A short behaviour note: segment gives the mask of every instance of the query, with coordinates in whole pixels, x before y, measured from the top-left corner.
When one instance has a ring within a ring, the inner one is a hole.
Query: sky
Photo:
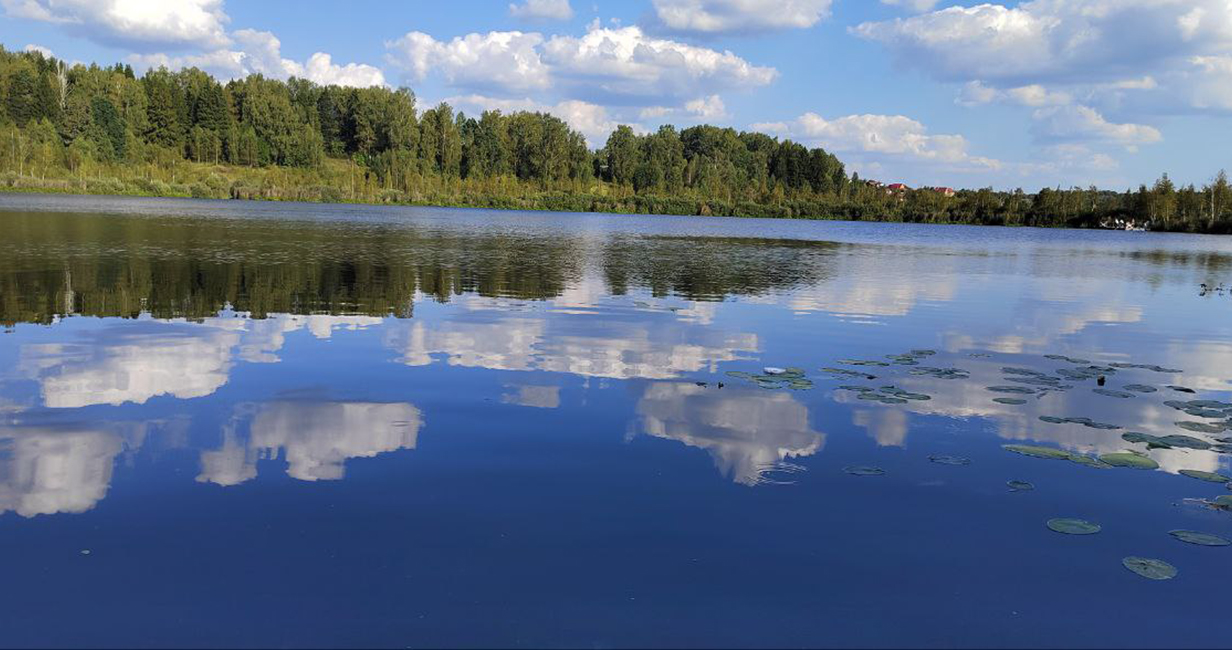
[[[1041,0],[989,3],[936,0],[477,0],[350,0],[344,3],[297,0],[0,0],[0,42],[9,50],[39,49],[71,62],[129,63],[140,72],[152,66],[197,66],[227,80],[255,72],[278,78],[297,76],[325,84],[410,86],[423,108],[444,101],[472,115],[488,108],[539,110],[558,114],[599,148],[617,123],[648,133],[665,123],[683,127],[706,123],[768,133],[832,151],[863,177],[919,185],[1037,189],[1043,186],[1137,187],[1167,173],[1180,184],[1203,184],[1232,162],[1232,0]]]

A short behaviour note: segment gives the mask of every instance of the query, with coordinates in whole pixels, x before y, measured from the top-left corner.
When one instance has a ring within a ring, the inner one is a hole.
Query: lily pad
[[[1035,486],[1030,482],[1019,480],[1009,480],[1006,484],[1013,492],[1030,491],[1035,490]]]
[[[868,366],[875,367],[888,367],[891,365],[885,362],[868,360],[845,359],[841,359],[836,362],[844,365],[848,365],[860,367]]]
[[[932,399],[929,395],[915,393],[903,390],[893,386],[883,386],[880,390],[881,392],[901,399],[915,401],[928,401]]]
[[[874,401],[886,404],[906,404],[908,400],[897,397],[875,393],[876,392],[864,392],[859,394],[858,399],[869,401]]]
[[[858,392],[873,392],[872,388],[867,386],[849,385],[842,385],[838,387],[841,391],[842,390]]]
[[[1126,468],[1142,470],[1154,470],[1159,468],[1159,464],[1152,459],[1132,453],[1110,453],[1099,456],[1099,460],[1109,465]]]
[[[1149,370],[1155,372],[1171,374],[1181,374],[1183,370],[1166,368],[1161,366],[1150,364],[1126,363],[1111,363],[1109,366],[1120,369],[1140,369]]]
[[[920,376],[930,376],[936,378],[949,380],[966,379],[970,378],[970,373],[961,369],[953,368],[918,367],[911,370],[909,374]]]
[[[871,381],[878,378],[874,375],[845,369],[833,368],[822,368],[822,371],[831,374],[852,378],[866,379]]]
[[[911,356],[920,357],[924,357],[936,355],[938,353],[934,350],[926,349],[917,349],[909,351]]]
[[[1066,451],[1049,447],[1026,445],[1003,445],[1003,448],[1011,452],[1035,458],[1058,460],[1069,460],[1072,455],[1071,452]]]
[[[1183,429],[1194,432],[1211,434],[1223,432],[1226,428],[1226,423],[1211,423],[1187,421],[1176,422],[1176,426]]]
[[[1126,568],[1142,577],[1154,580],[1168,580],[1177,576],[1177,569],[1169,563],[1156,559],[1137,557],[1125,557],[1122,562]]]
[[[849,466],[844,468],[844,471],[849,474],[857,476],[880,476],[885,475],[886,472],[882,468],[870,466]]]
[[[1194,531],[1184,530],[1173,530],[1168,533],[1180,541],[1201,546],[1220,547],[1232,545],[1232,542],[1220,536]]]
[[[1033,395],[1038,391],[1032,389],[1016,386],[993,386],[986,389],[993,392],[1008,394]]]
[[[1212,448],[1211,443],[1205,441],[1194,437],[1178,434],[1164,436],[1158,439],[1160,443],[1172,448],[1182,448],[1198,450],[1207,450]]]
[[[1028,403],[1026,400],[1014,398],[1008,398],[1003,397],[999,398],[995,398],[992,400],[996,403],[1007,405],[1024,405]]]
[[[1053,416],[1048,416],[1039,416],[1039,420],[1047,423],[1054,424],[1064,424],[1069,423],[1069,419]]]
[[[1112,467],[1093,457],[1048,447],[1028,445],[1003,445],[1004,450],[1034,458],[1054,460],[1065,460],[1089,467],[1104,469]]]
[[[1204,481],[1216,483],[1225,483],[1232,482],[1232,478],[1218,473],[1198,470],[1180,470],[1179,473],[1184,476]]]
[[[1154,393],[1159,391],[1156,387],[1142,384],[1130,384],[1123,387],[1125,390],[1140,393]]]
[[[1209,502],[1214,507],[1223,510],[1232,511],[1232,495],[1222,495]]]
[[[1024,376],[1047,377],[1049,376],[1044,373],[1031,369],[1015,367],[1004,367],[1000,370],[1006,374],[1010,374]]]
[[[1134,396],[1132,393],[1102,388],[1097,388],[1092,391],[1093,392],[1100,395],[1121,399],[1128,399]]]
[[[1189,415],[1195,417],[1211,419],[1221,419],[1227,417],[1227,413],[1221,410],[1206,408],[1195,407],[1185,409],[1184,412]]]
[[[1057,518],[1047,521],[1047,527],[1055,532],[1070,535],[1090,535],[1099,533],[1102,529],[1100,525],[1080,519],[1062,518]]]
[[[1168,388],[1174,391],[1189,394],[1197,394],[1195,390],[1187,387],[1174,385],[1169,385]]]
[[[1087,365],[1091,363],[1089,360],[1085,359],[1071,357],[1063,355],[1050,354],[1043,357],[1052,360],[1063,361],[1077,365]]]
[[[960,466],[971,465],[971,460],[966,458],[948,455],[930,455],[928,459],[932,462],[945,465]]]

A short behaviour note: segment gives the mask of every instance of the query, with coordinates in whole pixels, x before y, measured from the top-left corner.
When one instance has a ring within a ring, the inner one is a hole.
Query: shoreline
[[[767,213],[736,211],[725,213],[647,211],[620,209],[587,209],[563,205],[545,205],[557,198],[562,203],[572,201],[612,201],[606,196],[561,193],[530,197],[479,197],[486,200],[470,200],[460,196],[454,201],[381,201],[339,199],[331,200],[300,197],[285,198],[277,196],[196,196],[186,193],[99,192],[33,187],[0,187],[0,195],[35,196],[65,196],[199,200],[227,202],[236,201],[281,204],[367,206],[378,207],[422,207],[431,208],[547,212],[641,216],[703,217],[745,219],[770,219],[784,221],[814,221],[952,226],[970,226],[1021,229],[1068,230],[1122,232],[1122,230],[1085,225],[1057,224],[1018,224],[947,221],[917,221],[898,219],[865,219],[842,215],[804,216],[773,214],[775,206],[744,203],[764,207]],[[1217,235],[1224,233],[1173,230],[1155,230],[1148,232],[1184,234]],[[663,197],[633,197],[625,200],[636,203],[639,198],[648,203]],[[707,206],[714,203],[690,198],[688,201]]]

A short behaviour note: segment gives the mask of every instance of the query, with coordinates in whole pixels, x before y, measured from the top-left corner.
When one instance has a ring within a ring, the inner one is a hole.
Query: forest
[[[275,80],[256,75],[223,83],[198,69],[151,69],[139,77],[129,65],[71,65],[36,52],[9,52],[0,47],[0,191],[398,204],[594,212],[765,217],[1029,226],[1112,227],[1129,221],[1155,230],[1232,233],[1232,190],[1223,171],[1202,186],[1176,186],[1166,174],[1151,185],[1119,191],[1094,188],[1046,188],[1035,193],[981,189],[945,192],[929,189],[891,189],[851,174],[833,153],[760,133],[703,125],[639,133],[629,126],[616,127],[600,150],[590,150],[584,136],[557,117],[545,113],[488,111],[470,117],[444,103],[421,110],[410,88],[320,86],[304,79]]]

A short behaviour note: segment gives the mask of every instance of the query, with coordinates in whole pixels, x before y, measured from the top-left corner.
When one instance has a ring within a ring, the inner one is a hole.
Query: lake
[[[0,635],[2,646],[1065,646],[1227,646],[1222,609],[1232,582],[1232,548],[1186,543],[1169,533],[1179,529],[1232,539],[1232,513],[1218,507],[1232,463],[1232,295],[1232,238],[1169,234],[142,199],[0,195]],[[1061,535],[1046,524],[1061,517],[1098,524],[1097,535]]]

